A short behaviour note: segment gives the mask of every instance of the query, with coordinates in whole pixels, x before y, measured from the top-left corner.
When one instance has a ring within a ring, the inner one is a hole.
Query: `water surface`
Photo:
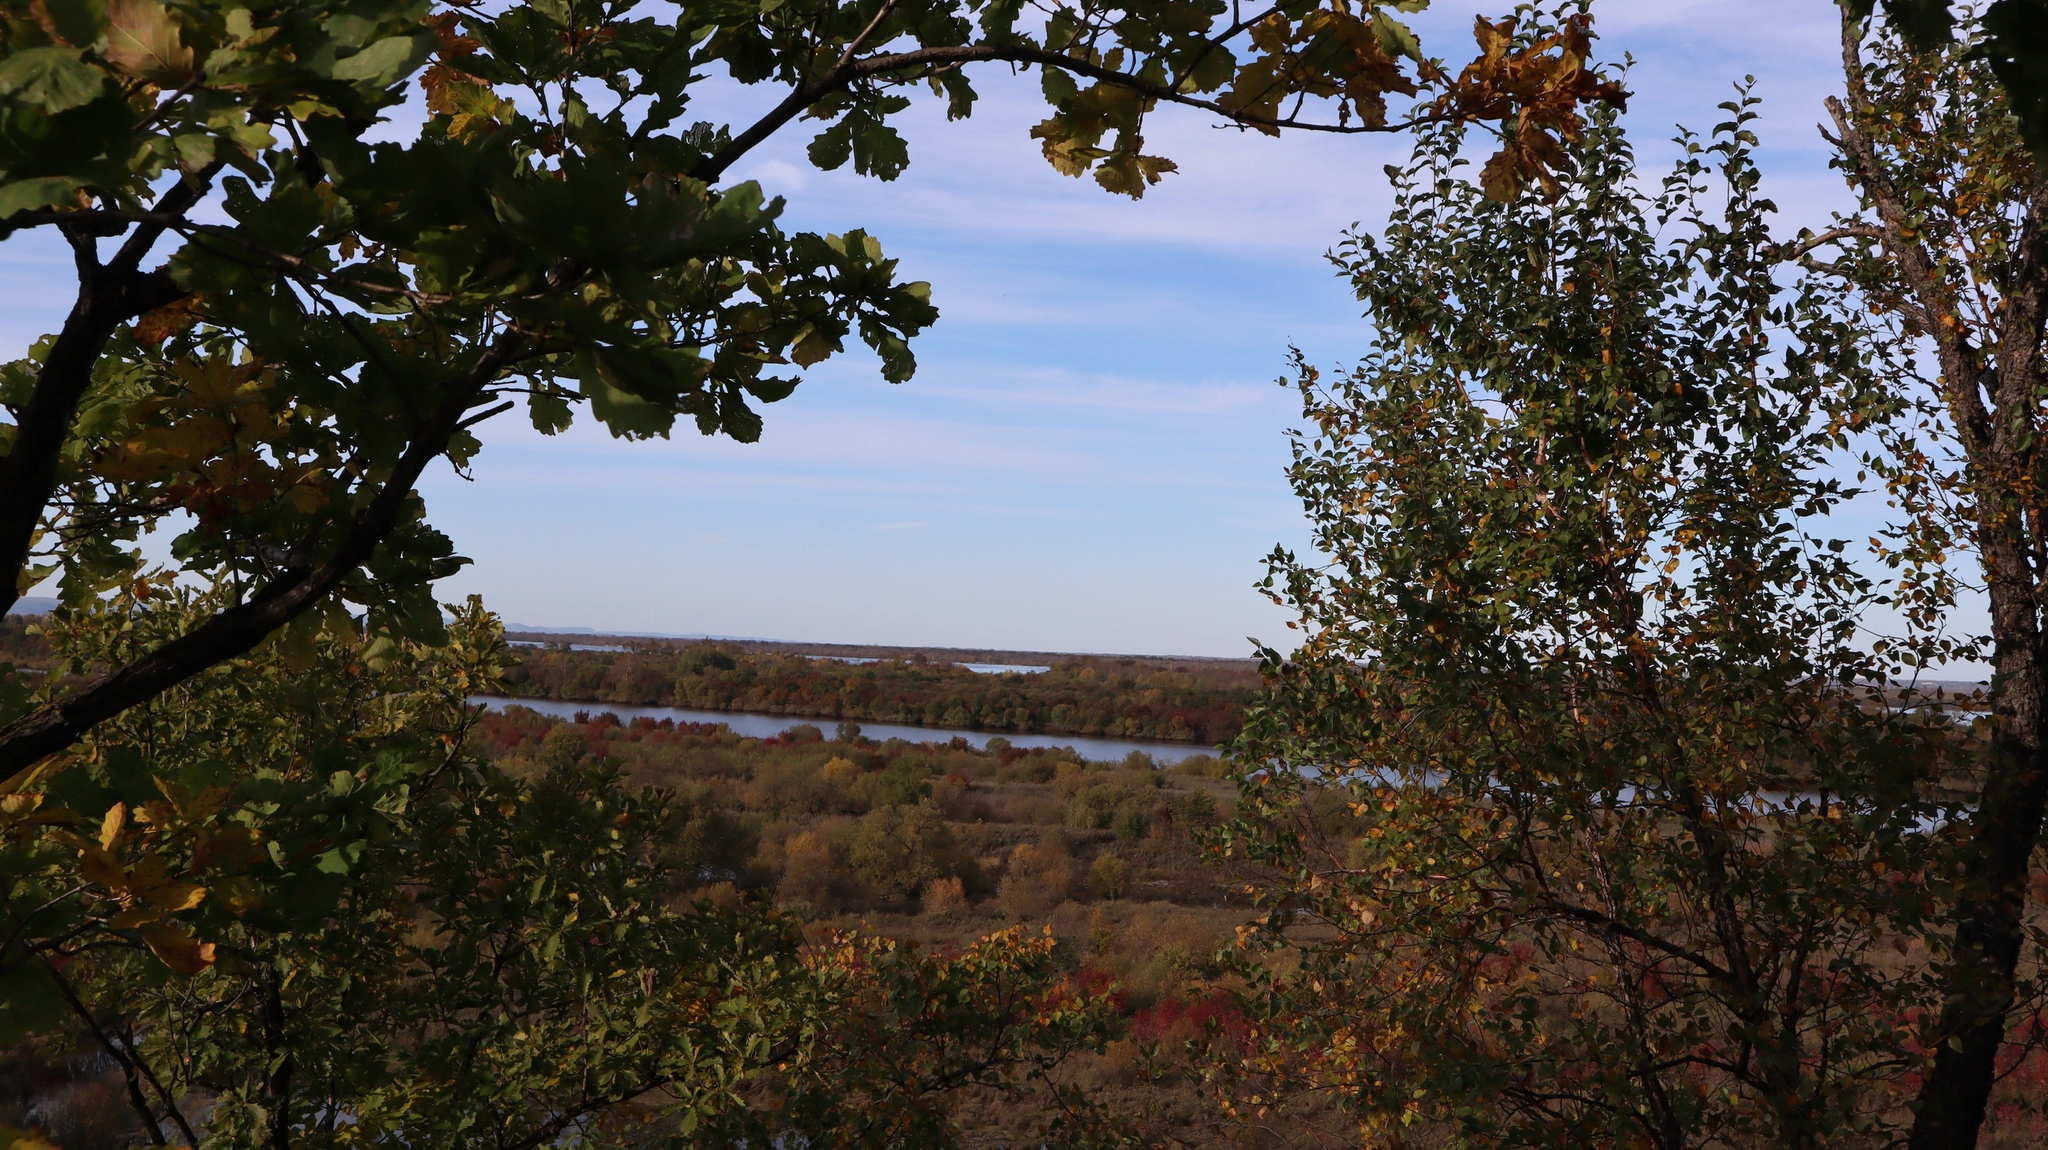
[[[914,743],[943,742],[959,736],[977,748],[985,748],[991,738],[1001,738],[1016,747],[1070,747],[1086,759],[1097,761],[1120,760],[1134,750],[1150,754],[1160,765],[1170,765],[1199,754],[1216,754],[1216,747],[1168,741],[982,731],[864,721],[857,721],[863,737],[880,741],[898,737]],[[498,710],[516,704],[553,717],[570,719],[580,712],[593,716],[609,711],[625,722],[640,717],[699,723],[724,723],[737,735],[767,739],[801,723],[816,726],[830,739],[839,720],[788,715],[776,715],[598,702],[476,696],[469,701]]]

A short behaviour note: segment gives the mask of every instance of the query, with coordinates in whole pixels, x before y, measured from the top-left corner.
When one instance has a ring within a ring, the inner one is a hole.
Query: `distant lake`
[[[597,652],[618,653],[628,651],[627,647],[619,645],[591,644],[567,643],[568,650],[580,652]],[[561,646],[561,644],[532,640],[507,640],[507,645],[512,646],[541,648]]]
[[[1052,668],[1048,665],[1003,664],[994,663],[954,663],[949,665],[980,674],[999,674],[1006,673],[1035,674],[1049,672]],[[885,661],[872,657],[840,656],[804,656],[804,657],[824,659],[854,665],[870,665]]]
[[[990,738],[1002,738],[1015,747],[1069,747],[1090,761],[1120,760],[1132,751],[1148,752],[1160,765],[1170,765],[1199,754],[1215,754],[1217,748],[1179,742],[981,731],[850,720],[859,723],[863,737],[881,741],[896,737],[914,743],[947,741],[955,737],[965,738],[975,748],[985,748]],[[581,701],[473,696],[469,701],[499,711],[510,705],[520,705],[554,718],[571,719],[580,711],[592,716],[608,712],[626,721],[641,717],[698,723],[723,724],[740,736],[762,738],[774,737],[794,725],[809,724],[817,727],[830,739],[839,720],[835,719]]]

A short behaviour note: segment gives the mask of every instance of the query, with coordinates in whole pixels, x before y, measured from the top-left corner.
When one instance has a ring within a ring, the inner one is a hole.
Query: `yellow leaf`
[[[206,897],[207,889],[199,884],[185,882],[171,882],[152,887],[143,896],[149,903],[165,913],[172,913],[191,909],[197,906]]]
[[[126,891],[128,884],[126,872],[112,855],[102,849],[88,845],[80,850],[82,873],[87,880],[113,891]]]
[[[148,347],[159,347],[171,337],[193,326],[200,318],[197,295],[189,295],[173,303],[144,314],[134,322],[134,337],[138,343]]]
[[[150,948],[166,965],[183,974],[195,976],[215,963],[216,949],[215,944],[199,942],[179,925],[165,922],[157,922],[143,926],[139,932]]]
[[[124,803],[116,803],[104,816],[98,839],[101,850],[111,850],[125,824],[128,806]]]
[[[261,907],[263,901],[259,892],[249,878],[237,876],[217,885],[219,899],[238,917]]]

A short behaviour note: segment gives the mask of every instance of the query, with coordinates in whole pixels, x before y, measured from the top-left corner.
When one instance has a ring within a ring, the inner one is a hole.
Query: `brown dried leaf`
[[[146,313],[135,321],[133,332],[136,343],[148,347],[159,347],[171,337],[192,327],[200,317],[198,296],[188,295],[173,303]]]
[[[106,59],[123,73],[160,84],[181,84],[193,75],[193,50],[182,44],[179,26],[168,10],[156,0],[109,0],[107,9],[108,25]]]

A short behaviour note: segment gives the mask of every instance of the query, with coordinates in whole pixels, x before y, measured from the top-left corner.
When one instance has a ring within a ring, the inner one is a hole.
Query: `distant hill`
[[[58,601],[55,597],[22,597],[6,612],[11,615],[35,615],[48,614],[56,608]]]

